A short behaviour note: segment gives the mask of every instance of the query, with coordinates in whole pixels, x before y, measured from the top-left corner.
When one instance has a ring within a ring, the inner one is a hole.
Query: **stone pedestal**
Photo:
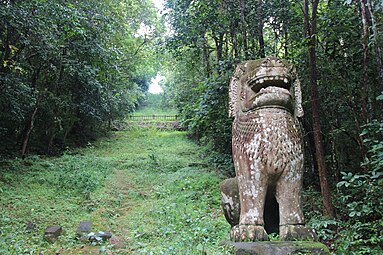
[[[264,241],[260,242],[226,242],[225,245],[229,247],[233,250],[233,254],[238,255],[330,255],[328,248],[324,244],[317,242],[295,241],[290,242],[276,241]]]

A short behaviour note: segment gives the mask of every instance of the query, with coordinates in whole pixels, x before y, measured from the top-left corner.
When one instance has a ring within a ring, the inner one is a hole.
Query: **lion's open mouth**
[[[292,80],[289,74],[288,68],[284,65],[282,61],[274,57],[270,57],[263,61],[261,65],[249,73],[247,81],[248,86],[256,93],[257,93],[262,89],[270,86],[283,88],[289,90],[292,84]]]
[[[288,77],[284,76],[259,76],[255,78],[257,79],[252,80],[249,84],[252,90],[256,93],[258,93],[262,88],[266,88],[270,86],[279,87],[289,90],[291,85],[290,79]]]

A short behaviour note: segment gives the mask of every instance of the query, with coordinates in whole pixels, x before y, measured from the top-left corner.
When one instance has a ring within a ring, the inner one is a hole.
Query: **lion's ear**
[[[240,64],[237,66],[233,76],[230,81],[229,88],[229,117],[234,118],[240,109],[239,105],[241,89],[241,78],[244,74],[247,62],[244,64]]]
[[[238,79],[235,76],[231,78],[229,86],[229,116],[230,118],[234,118],[238,109],[238,99],[239,95],[238,91],[239,83]]]
[[[302,105],[302,95],[300,81],[295,71],[295,79],[293,84],[294,102],[295,100],[294,113],[295,117],[301,117],[305,114],[304,113]]]

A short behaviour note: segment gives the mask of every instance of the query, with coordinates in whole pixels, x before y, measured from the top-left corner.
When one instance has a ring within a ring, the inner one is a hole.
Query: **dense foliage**
[[[168,71],[167,80],[164,85],[184,117],[185,123],[198,138],[213,136],[216,149],[226,152],[230,151],[229,144],[217,140],[228,140],[227,132],[230,122],[226,117],[228,82],[236,64],[246,59],[255,59],[270,55],[274,55],[288,59],[296,65],[303,85],[305,116],[302,120],[306,133],[307,143],[312,145],[310,113],[311,109],[307,62],[307,46],[301,2],[295,1],[218,1],[214,0],[200,1],[191,1],[180,0],[166,2],[169,9],[168,19],[174,31],[167,41],[167,46],[173,57],[167,65]],[[381,119],[382,103],[375,99],[382,93],[383,88],[379,73],[381,55],[375,50],[375,46],[383,43],[380,34],[382,4],[378,2],[372,5],[371,10],[375,15],[376,33],[371,33],[369,45],[368,70],[368,89],[364,90],[363,78],[362,21],[358,1],[322,1],[319,6],[318,31],[316,35],[318,42],[317,50],[320,93],[320,99],[322,103],[321,116],[325,135],[325,144],[328,157],[328,162],[336,181],[340,180],[340,172],[344,169],[358,171],[360,163],[366,155],[366,145],[360,136],[363,125],[374,119]],[[224,132],[218,137],[214,134],[217,129]],[[361,101],[367,96],[366,107]],[[309,158],[314,153],[309,151]],[[366,116],[361,112],[366,110]]]
[[[325,153],[324,157],[338,221],[323,223],[333,235],[321,235],[322,238],[333,239],[340,237],[337,244],[338,254],[376,254],[382,251],[382,168],[383,156],[382,151],[383,81],[382,46],[383,5],[381,1],[364,0],[306,1],[255,1],[205,0],[201,1],[179,0],[168,0],[166,5],[168,9],[167,20],[172,25],[173,33],[167,40],[167,48],[172,57],[167,63],[167,80],[163,83],[166,96],[174,99],[174,105],[179,109],[184,125],[197,140],[210,144],[215,150],[224,153],[230,158],[231,120],[227,117],[228,83],[236,64],[246,59],[255,59],[272,55],[287,59],[296,65],[303,88],[305,116],[301,120],[304,131],[306,151],[306,185],[319,189],[318,166],[316,155],[312,113],[313,113],[312,74],[309,69],[312,59],[308,55],[315,45],[317,77],[315,81],[318,88],[322,141]],[[224,166],[226,172],[233,170]]]
[[[1,111],[0,126],[0,154],[12,154],[20,149],[23,157],[28,151],[49,154],[54,153],[69,145],[79,145],[90,139],[94,138],[115,120],[124,116],[135,107],[148,87],[150,80],[156,73],[156,60],[153,56],[153,43],[162,30],[154,7],[151,1],[97,1],[93,0],[79,1],[5,0],[0,2],[0,107]]]
[[[330,245],[337,254],[380,254],[383,248],[382,195],[383,182],[383,55],[382,50],[383,2],[376,0],[275,0],[271,1],[223,0],[165,0],[164,20],[159,19],[150,0],[68,0],[0,0],[0,156],[24,156],[29,153],[54,154],[74,145],[82,145],[96,137],[140,104],[151,78],[155,76],[160,66],[166,79],[162,83],[164,90],[162,106],[175,106],[182,118],[182,125],[188,129],[191,137],[209,146],[205,153],[228,175],[234,174],[231,164],[231,121],[228,117],[228,83],[236,64],[248,59],[256,59],[272,55],[287,59],[296,65],[303,88],[305,116],[301,120],[304,131],[306,154],[305,185],[311,193],[323,189],[323,179],[318,178],[318,172],[326,165],[336,218],[323,220],[320,212],[323,206],[319,203],[309,215],[311,219],[310,224],[317,229],[320,237]],[[63,172],[47,181],[55,185],[79,185],[78,193],[89,194],[99,180],[80,171],[83,164],[62,164]],[[73,172],[85,177],[89,184],[71,183]],[[164,21],[172,28],[163,39],[159,39],[164,30]],[[325,152],[321,160],[317,149],[318,137]],[[319,110],[320,123],[319,127],[314,114]],[[67,180],[67,184],[58,182],[57,179]],[[106,174],[101,171],[96,174],[102,177]]]

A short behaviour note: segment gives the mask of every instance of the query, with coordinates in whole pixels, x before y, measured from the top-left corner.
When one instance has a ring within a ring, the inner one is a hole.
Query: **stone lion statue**
[[[236,174],[236,178],[225,181],[221,186],[222,204],[226,218],[232,226],[231,237],[233,241],[245,241],[268,240],[267,226],[269,231],[279,233],[281,240],[315,239],[315,233],[304,226],[304,219],[301,207],[301,194],[303,166],[304,161],[302,135],[297,117],[303,116],[302,101],[300,84],[294,67],[285,61],[274,57],[269,57],[264,59],[244,62],[237,67],[230,83],[229,96],[229,116],[234,118],[232,128],[232,151]],[[272,213],[268,208],[274,208]]]

